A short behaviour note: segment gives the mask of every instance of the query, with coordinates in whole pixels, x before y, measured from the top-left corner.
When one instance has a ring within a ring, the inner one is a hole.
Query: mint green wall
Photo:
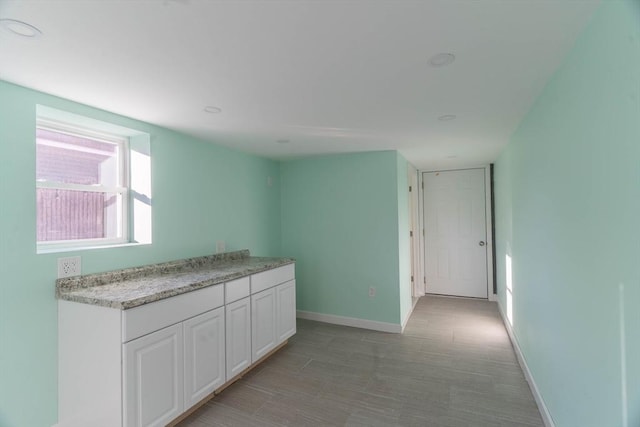
[[[535,381],[555,423],[560,427],[640,426],[640,234],[638,225],[640,220],[640,1],[604,1],[566,59],[525,118],[496,164],[497,277],[500,304],[506,309],[505,276],[505,255],[510,252],[513,262],[514,331]],[[621,322],[626,329],[625,339],[627,368],[623,375],[621,356]],[[624,321],[620,322],[619,284],[624,284]],[[622,397],[623,377],[627,383],[628,400],[625,414]]]
[[[393,151],[327,156],[285,162],[281,164],[282,210],[282,241],[283,253],[296,258],[297,302],[299,310],[400,324],[399,268],[398,255],[399,242],[398,165],[397,153]],[[369,286],[376,287],[377,294],[373,299],[368,296]]]
[[[54,290],[57,257],[81,254],[83,274],[213,253],[217,240],[227,240],[227,250],[247,248],[257,255],[277,255],[281,252],[279,168],[278,163],[195,140],[180,134],[0,81],[0,276],[0,427],[47,427],[57,423],[57,311]],[[36,255],[35,232],[35,120],[36,104],[41,104],[149,133],[151,138],[153,197],[153,245],[54,254]],[[274,177],[274,186],[267,186],[267,176]]]
[[[398,210],[398,239],[399,243],[398,252],[399,278],[400,306],[400,321],[404,322],[411,311],[412,304],[410,244],[409,229],[410,231],[409,218],[409,199],[408,162],[400,153],[396,153],[397,186]]]

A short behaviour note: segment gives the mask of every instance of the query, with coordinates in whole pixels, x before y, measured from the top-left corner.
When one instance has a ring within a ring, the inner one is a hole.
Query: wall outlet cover
[[[76,256],[73,257],[58,258],[58,278],[63,278],[77,276],[81,275],[81,256]]]

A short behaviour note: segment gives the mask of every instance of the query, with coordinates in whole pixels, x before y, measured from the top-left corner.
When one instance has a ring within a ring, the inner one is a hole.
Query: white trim
[[[119,132],[106,132],[97,130],[89,126],[84,126],[64,121],[57,120],[46,117],[46,115],[38,115],[35,127],[55,132],[68,134],[74,136],[86,139],[91,139],[116,145],[120,145],[124,143],[128,140],[128,135],[120,135]],[[71,144],[57,143],[53,141],[48,141],[52,143],[56,145],[69,147]],[[38,138],[37,141],[44,141]],[[81,151],[85,151],[84,147]]]
[[[499,301],[497,295],[498,294],[490,293],[489,296],[489,301],[493,302],[497,302]]]
[[[546,427],[555,427],[555,424],[551,415],[537,386],[516,338],[509,322],[505,314],[502,305],[498,299],[498,305],[499,311],[508,334],[517,357],[520,366],[525,376],[537,405],[545,426]]]
[[[354,318],[306,311],[298,310],[297,313],[297,318],[317,321],[327,323],[359,328],[392,333],[402,333],[403,326],[399,324],[356,318]]]
[[[424,195],[423,188],[423,171],[418,170],[418,224],[419,228],[418,233],[418,243],[419,249],[418,253],[419,261],[419,283],[416,289],[419,291],[417,296],[424,296],[426,293],[426,283],[425,285],[426,275],[425,256],[424,249],[425,245],[424,232],[424,203],[423,199]]]
[[[151,244],[151,242],[127,242],[123,243],[117,243],[101,245],[84,246],[72,247],[68,246],[60,247],[51,247],[39,249],[37,250],[37,254],[61,253],[68,252],[81,251],[99,249],[115,248],[126,247],[131,247]]]
[[[107,151],[85,147],[68,143],[61,142],[49,140],[44,138],[36,138],[37,145],[52,147],[56,148],[60,148],[71,151],[78,151],[78,152],[94,154],[105,156],[112,156],[113,153]],[[107,142],[111,144],[118,146],[118,143]],[[50,128],[41,128],[47,130]],[[86,140],[90,138],[85,137]],[[93,141],[98,140],[94,138]]]
[[[112,193],[125,195],[128,190],[126,187],[118,186],[105,186],[98,184],[94,185],[90,185],[50,181],[36,180],[36,188],[67,190],[87,192]]]
[[[420,251],[422,229],[420,219],[420,201],[419,196],[421,192],[419,177],[419,173],[416,167],[408,162],[408,175],[409,185],[413,188],[409,195],[409,205],[410,209],[409,216],[410,223],[413,236],[411,239],[411,250],[412,260],[411,258],[413,282],[411,284],[411,295],[413,299],[424,295],[423,282],[423,268],[421,260],[422,256]]]
[[[121,238],[98,238],[94,239],[59,240],[55,241],[41,241],[37,242],[37,254],[40,254],[54,252],[60,252],[98,248],[111,247],[130,244],[131,242]]]
[[[419,297],[412,297],[412,301],[411,308],[405,317],[402,322],[401,329],[401,333],[403,333],[406,326],[416,306],[418,301],[419,301]]]

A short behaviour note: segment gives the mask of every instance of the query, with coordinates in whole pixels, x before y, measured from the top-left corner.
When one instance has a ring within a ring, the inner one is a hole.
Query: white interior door
[[[424,193],[425,263],[426,293],[483,298],[487,298],[487,253],[485,195],[485,169],[469,169],[464,170],[423,173]]]

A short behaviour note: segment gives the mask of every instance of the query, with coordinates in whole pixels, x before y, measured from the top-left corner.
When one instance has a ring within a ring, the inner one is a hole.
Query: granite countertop
[[[252,257],[247,249],[240,251],[175,261],[96,274],[60,279],[56,280],[56,297],[59,299],[119,309],[129,309],[156,301],[260,272],[284,265],[294,263],[294,259],[286,258]]]

